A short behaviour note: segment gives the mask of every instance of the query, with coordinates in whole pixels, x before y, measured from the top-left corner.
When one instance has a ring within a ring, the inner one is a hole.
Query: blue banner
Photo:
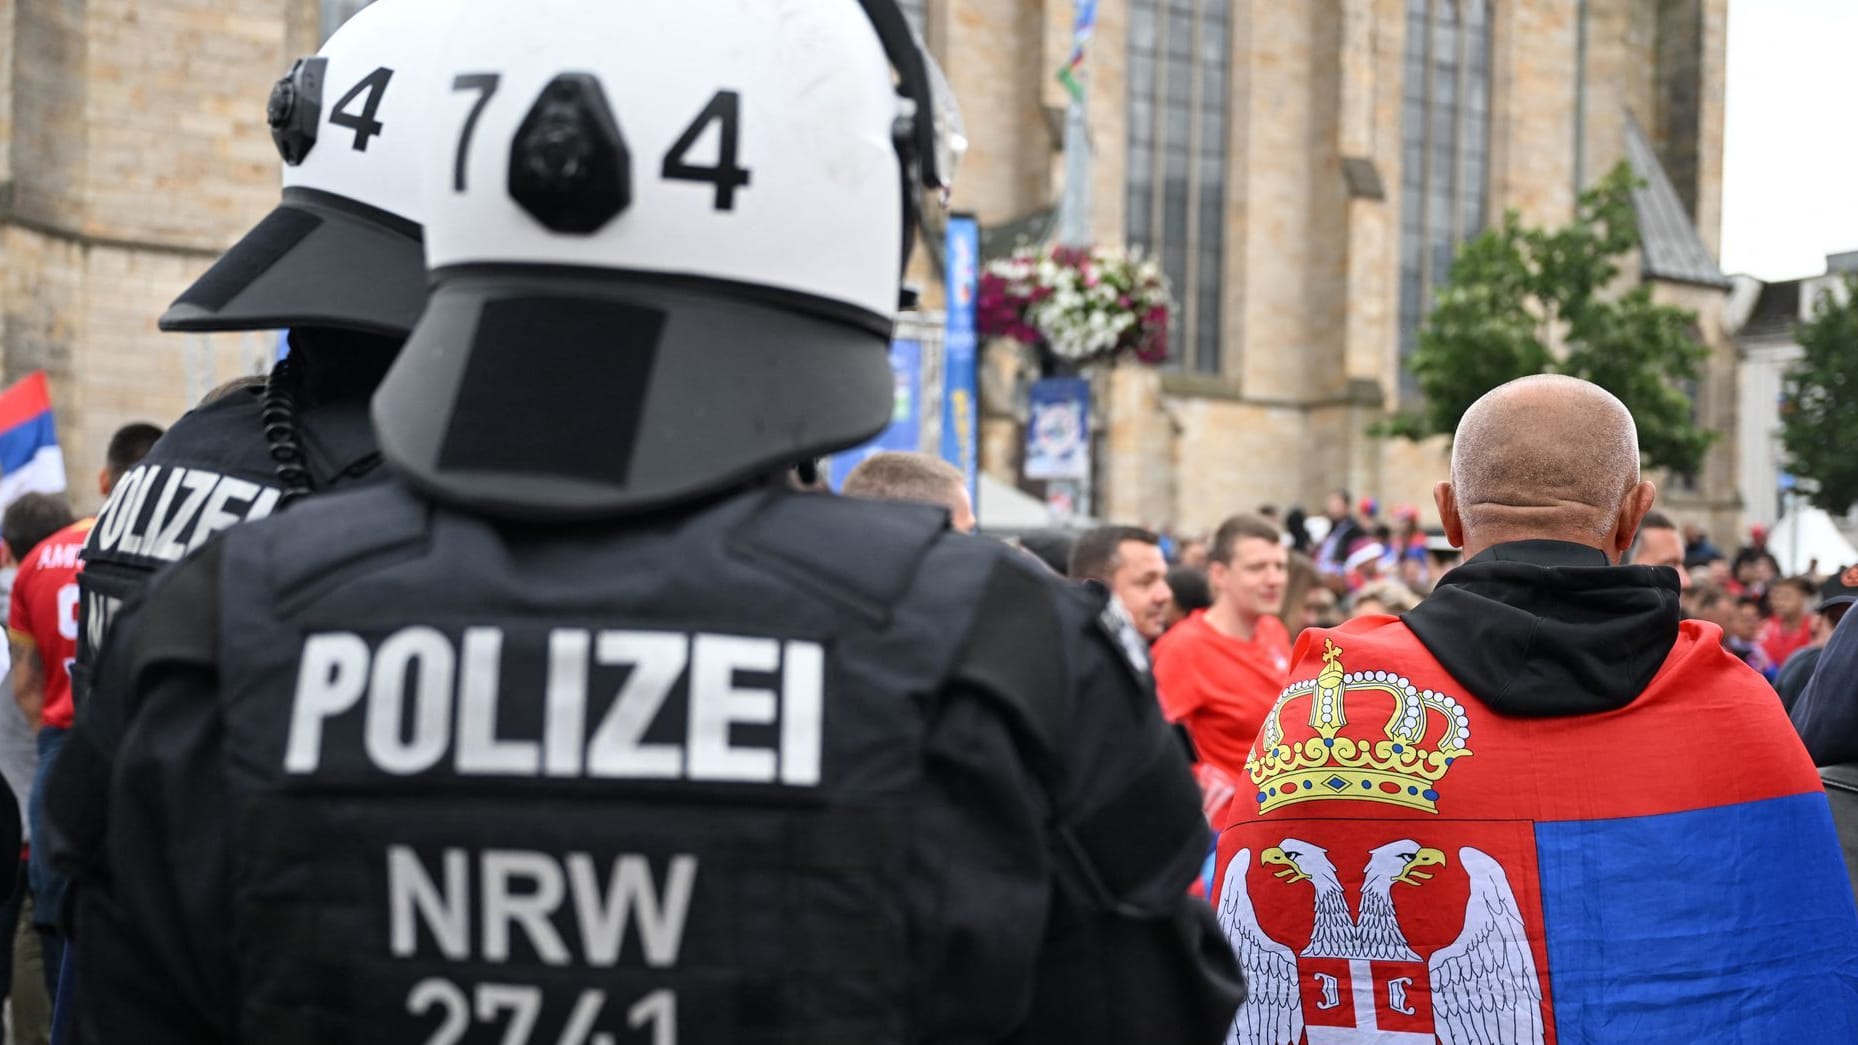
[[[892,343],[889,354],[895,390],[894,408],[890,425],[875,439],[866,445],[832,456],[828,466],[828,480],[833,490],[840,491],[846,478],[859,463],[877,453],[887,451],[919,452],[922,448],[922,389],[923,345],[917,340],[899,340]]]
[[[978,415],[976,302],[978,294],[980,234],[978,220],[970,214],[954,214],[948,218],[946,250],[947,295],[941,456],[961,470],[968,479],[970,497],[978,499]]]
[[[1040,379],[1030,389],[1024,473],[1029,480],[1083,480],[1089,478],[1091,463],[1090,430],[1090,383],[1083,377]]]

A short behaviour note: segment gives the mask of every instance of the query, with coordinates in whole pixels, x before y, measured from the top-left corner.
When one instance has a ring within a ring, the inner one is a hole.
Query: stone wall
[[[261,116],[269,87],[295,54],[316,48],[316,0],[17,0],[0,35],[0,369],[8,383],[37,368],[48,371],[74,504],[82,511],[98,506],[94,477],[111,433],[133,419],[168,425],[206,390],[268,361],[274,346],[264,337],[161,335],[154,322],[171,300],[276,201],[279,167]]]

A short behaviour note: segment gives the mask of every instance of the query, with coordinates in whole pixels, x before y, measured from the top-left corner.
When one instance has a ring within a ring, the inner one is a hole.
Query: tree
[[[1549,230],[1524,227],[1516,212],[1463,246],[1423,328],[1410,364],[1425,398],[1421,408],[1396,415],[1375,431],[1415,439],[1454,432],[1463,413],[1487,391],[1512,379],[1549,371],[1589,379],[1619,397],[1634,414],[1646,462],[1684,474],[1694,474],[1715,435],[1693,423],[1691,399],[1678,385],[1695,379],[1710,350],[1697,339],[1695,313],[1653,302],[1650,288],[1642,285],[1616,294],[1609,293],[1622,259],[1638,246],[1638,225],[1630,194],[1640,183],[1623,162],[1579,198],[1576,219],[1565,227]],[[1557,340],[1566,348],[1560,355],[1550,348]]]
[[[1810,496],[1814,505],[1838,515],[1858,502],[1858,458],[1847,441],[1853,437],[1853,420],[1858,417],[1858,276],[1846,277],[1843,294],[1829,292],[1821,295],[1814,306],[1812,319],[1796,329],[1796,339],[1805,353],[1787,374],[1782,413],[1782,440],[1790,473],[1818,484]]]

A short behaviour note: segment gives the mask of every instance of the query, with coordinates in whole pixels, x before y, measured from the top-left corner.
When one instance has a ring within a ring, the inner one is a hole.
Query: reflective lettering
[[[647,964],[660,969],[677,963],[699,863],[694,855],[679,854],[671,860],[662,895],[656,889],[648,860],[642,855],[624,855],[614,863],[604,895],[599,886],[592,858],[581,852],[568,855],[567,868],[586,961],[595,966],[614,966],[618,960],[630,914],[637,926]]]
[[[318,771],[328,721],[359,713],[365,754],[377,770],[396,775],[420,774],[441,765],[461,776],[688,780],[812,787],[822,780],[826,669],[824,649],[818,643],[749,637],[615,630],[555,629],[545,642],[529,637],[515,653],[501,628],[468,627],[456,641],[434,628],[419,625],[392,633],[371,650],[369,640],[353,633],[321,633],[306,640],[301,655],[285,768],[296,775]],[[588,714],[595,668],[624,669],[616,692],[595,723]],[[665,713],[682,686],[686,704],[675,717]]]
[[[255,483],[232,477],[222,477],[214,487],[186,546],[188,552],[195,550],[216,533],[254,516],[256,499],[263,488]],[[248,503],[253,510],[243,513],[227,510],[228,503],[235,500]]]
[[[145,465],[132,470],[121,479],[102,513],[89,545],[97,551],[174,561],[199,548],[214,535],[241,522],[263,518],[273,513],[282,493],[276,487],[204,470]],[[158,481],[162,486],[152,511],[144,515],[143,509]]]
[[[121,604],[121,600],[87,591],[84,596],[82,619],[90,650],[101,650],[110,625]]]
[[[733,723],[770,724],[775,721],[777,702],[772,690],[738,687],[735,678],[739,671],[773,672],[779,666],[780,648],[775,640],[706,635],[696,636],[690,684],[690,719],[688,741],[689,775],[693,778],[771,783],[775,778],[775,755],[771,750],[732,747],[729,732]]]
[[[469,1027],[469,1004],[464,992],[457,986],[443,979],[429,978],[418,983],[409,994],[406,1007],[408,1013],[417,1017],[423,1017],[435,1008],[443,1010],[442,1022],[424,1045],[454,1045],[463,1039]]]
[[[544,735],[546,773],[556,777],[576,777],[581,775],[583,742],[585,728],[588,663],[591,635],[585,630],[558,629],[550,634],[546,719]]]
[[[548,917],[560,907],[564,893],[563,873],[556,861],[542,853],[490,849],[481,855],[482,895],[482,950],[485,959],[496,964],[510,961],[511,926],[521,926],[535,951],[546,964],[559,966],[569,964],[570,952]],[[519,881],[527,884],[520,890],[515,887]]]
[[[187,548],[179,539],[190,522],[195,519],[219,478],[216,474],[195,470],[183,471],[182,484],[188,492],[186,499],[172,515],[166,517],[153,544],[144,540],[143,553],[169,561],[177,561],[185,556]],[[163,518],[158,512],[157,519]]]
[[[459,696],[459,733],[455,766],[460,774],[540,775],[540,745],[534,741],[501,740],[496,737],[500,656],[503,636],[496,628],[471,628],[464,633]]]
[[[131,505],[139,500],[147,481],[160,472],[160,466],[138,466],[118,483],[109,500],[92,537],[98,548],[105,551],[113,549],[122,538],[135,513]]]
[[[781,779],[783,784],[806,787],[817,786],[820,781],[821,741],[823,732],[824,656],[822,646],[809,642],[788,642],[785,646],[782,686],[783,703],[781,710]]]
[[[676,1005],[676,994],[668,989],[659,989],[645,996],[627,1012],[628,1026],[638,1030],[649,1023],[653,1028],[651,1045],[676,1045],[677,1040]]]
[[[410,957],[418,954],[417,916],[438,943],[441,953],[450,960],[466,960],[469,956],[469,903],[467,855],[462,849],[447,849],[443,855],[444,889],[432,881],[416,853],[408,847],[395,845],[388,849],[388,876],[391,953],[398,957]]]
[[[601,665],[634,665],[602,723],[587,745],[587,774],[596,777],[653,778],[677,778],[682,770],[682,757],[677,745],[645,745],[641,741],[687,665],[688,639],[678,634],[610,631],[599,634],[596,658]]]
[[[561,854],[527,850],[446,848],[440,857],[441,882],[417,852],[401,844],[387,849],[387,879],[391,953],[400,959],[421,954],[422,926],[446,960],[479,960],[500,965],[511,961],[517,936],[522,936],[545,963],[558,966],[576,963],[602,969],[619,965],[629,930],[637,935],[647,967],[668,969],[679,961],[699,870],[699,857],[684,852],[670,857],[662,883],[654,874],[649,856],[625,852],[614,857],[603,880],[598,860],[586,851]],[[581,944],[579,955],[569,949],[562,929],[572,923]],[[471,954],[473,918],[477,920],[479,952]],[[472,890],[472,870],[477,874],[477,892]]]
[[[493,1023],[501,1011],[508,1011],[511,1015],[503,1037],[504,1045],[528,1045],[543,1005],[543,996],[540,988],[532,985],[486,983],[478,985],[475,996],[475,1015],[480,1023]]]
[[[125,523],[124,536],[121,549],[124,554],[136,554],[142,541],[139,530],[143,509],[161,474],[165,470],[160,465],[151,468],[146,480],[137,488],[133,502],[129,502]],[[169,483],[175,478],[170,470],[168,477]]]
[[[427,771],[443,757],[450,741],[450,721],[455,659],[451,645],[441,633],[426,626],[402,630],[385,641],[377,652],[372,673],[365,736],[367,753],[382,770],[401,776]],[[414,676],[412,729],[409,737],[405,735],[408,674]]]
[[[284,764],[287,772],[298,774],[315,772],[320,762],[323,721],[354,707],[367,688],[369,652],[361,637],[345,633],[314,634],[306,641],[301,659]]]

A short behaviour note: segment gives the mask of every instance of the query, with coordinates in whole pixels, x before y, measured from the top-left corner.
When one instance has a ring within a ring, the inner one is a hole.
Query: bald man
[[[1219,916],[1246,972],[1252,998],[1238,1013],[1238,1029],[1302,1025],[1339,1039],[1372,1030],[1414,1040],[1544,1042],[1858,1041],[1858,914],[1815,771],[1765,681],[1724,650],[1715,624],[1678,620],[1679,581],[1671,568],[1619,564],[1657,493],[1640,475],[1636,426],[1625,406],[1595,384],[1543,375],[1498,387],[1466,411],[1455,437],[1450,475],[1434,496],[1448,537],[1467,557],[1417,609],[1302,633],[1289,678],[1244,766],[1252,787],[1230,804],[1216,859]]]

